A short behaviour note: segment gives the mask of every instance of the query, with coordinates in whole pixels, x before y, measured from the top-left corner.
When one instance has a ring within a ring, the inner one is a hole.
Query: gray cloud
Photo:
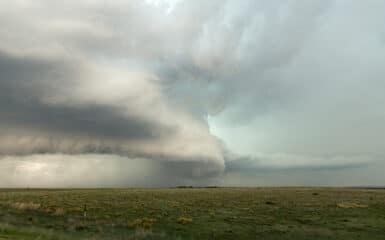
[[[0,183],[0,187],[64,187],[68,188],[75,187],[167,187],[172,186],[196,184],[198,179],[202,178],[205,184],[212,181],[209,176],[217,171],[210,172],[213,166],[210,162],[204,163],[200,163],[195,161],[185,162],[162,162],[153,159],[139,158],[129,158],[113,155],[88,154],[76,155],[52,154],[35,154],[27,156],[9,156],[0,158],[0,173],[3,179]]]
[[[56,92],[53,94],[66,94],[71,85],[75,85],[76,81],[80,81],[81,74],[77,73],[78,69],[74,66],[68,67],[72,64],[64,61],[46,60],[37,58],[8,56],[4,54],[0,54],[0,69],[1,73],[0,82],[0,86],[2,90],[1,101],[2,122],[4,133],[11,131],[14,132],[14,128],[32,128],[48,132],[51,134],[73,132],[80,135],[85,134],[95,137],[99,136],[120,138],[118,137],[131,138],[154,138],[160,135],[159,131],[163,128],[164,132],[171,132],[171,129],[167,131],[167,126],[158,126],[155,121],[151,123],[149,120],[137,118],[123,117],[116,108],[93,104],[85,106],[73,107],[56,105],[54,106],[46,104],[41,101],[40,97],[48,92]],[[11,129],[6,129],[7,125]]]
[[[47,163],[52,159],[55,164],[76,166],[76,159],[87,159],[78,164],[97,166],[94,157],[112,168],[116,177],[105,184],[98,180],[106,177],[101,171],[96,174],[92,185],[127,185],[137,177],[126,179],[120,169],[129,169],[135,166],[157,170],[153,174],[162,184],[186,182],[204,183],[213,179],[219,184],[264,182],[268,179],[274,184],[289,182],[306,184],[308,177],[289,180],[281,176],[273,181],[268,172],[296,172],[325,171],[310,183],[323,184],[326,175],[354,173],[355,169],[366,169],[368,173],[384,159],[385,117],[382,105],[385,99],[382,63],[385,59],[384,32],[383,28],[385,4],[381,1],[288,1],[233,1],[116,1],[109,3],[102,1],[39,1],[30,2],[18,1],[0,2],[0,155],[8,157],[0,163],[14,169],[30,164],[48,164],[45,171],[55,171],[56,167]],[[29,179],[19,180],[6,176],[3,180],[11,185],[21,185]],[[61,174],[56,183],[62,187],[71,181]],[[69,176],[82,174],[71,167],[63,169]],[[54,178],[55,174],[35,184],[40,186]],[[27,166],[16,171],[27,171]],[[80,180],[74,185],[83,185]],[[176,178],[168,178],[175,173]]]
[[[310,171],[331,170],[335,170],[357,168],[368,166],[379,161],[367,156],[348,156],[350,157],[342,156],[336,156],[328,157],[295,155],[279,154],[264,155],[256,157],[242,155],[238,156],[233,154],[228,154],[226,157],[226,172],[231,173],[235,172],[238,173],[244,173],[253,174],[263,172],[288,170],[291,171]]]
[[[10,56],[0,53],[0,87],[2,90],[1,103],[2,120],[0,124],[4,126],[3,131],[13,131],[12,126],[15,128],[33,128],[42,131],[46,131],[50,134],[56,134],[72,132],[82,135],[86,134],[91,137],[99,137],[97,136],[132,139],[151,138],[161,137],[162,134],[167,135],[171,135],[173,130],[171,126],[163,126],[155,121],[148,119],[143,119],[133,116],[121,116],[117,107],[108,107],[94,104],[85,106],[74,107],[64,106],[53,106],[45,104],[40,101],[40,97],[48,92],[55,92],[55,94],[66,94],[71,85],[74,86],[77,81],[81,81],[80,69],[71,62],[27,57],[20,57]],[[11,127],[6,130],[5,126]]]
[[[156,84],[144,74],[119,72],[115,79],[108,79],[112,75],[96,72],[102,76],[91,74],[92,70],[81,62],[77,65],[64,59],[60,61],[2,54],[0,67],[2,71],[1,80],[1,88],[4,92],[1,97],[2,101],[1,109],[3,117],[1,122],[2,130],[1,145],[0,149],[2,154],[59,153],[112,153],[138,157],[150,156],[161,159],[176,160],[181,159],[201,161],[212,160],[216,161],[220,170],[221,160],[220,152],[217,148],[214,138],[209,135],[205,127],[182,113],[169,109],[157,89]],[[209,150],[205,152],[199,152],[194,149],[201,148]],[[98,84],[93,81],[103,80]],[[117,89],[123,87],[131,89]],[[176,140],[180,143],[171,143]],[[108,93],[108,88],[113,91]]]

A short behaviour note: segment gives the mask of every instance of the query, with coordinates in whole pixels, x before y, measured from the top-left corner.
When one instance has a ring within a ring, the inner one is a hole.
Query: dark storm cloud
[[[58,59],[48,59],[26,56],[21,56],[17,57],[0,50],[0,69],[1,73],[0,80],[1,96],[19,101],[23,101],[27,102],[33,98],[37,98],[41,94],[47,91],[54,90],[51,88],[56,88],[67,87],[62,85],[62,81],[67,79],[74,80],[79,75],[78,73],[79,69],[69,61],[65,61]]]
[[[183,185],[201,177],[206,177],[221,171],[221,164],[216,157],[206,153],[191,152],[185,147],[186,154],[181,154],[172,147],[162,147],[170,138],[181,142],[181,146],[190,143],[190,136],[181,136],[177,120],[170,118],[170,122],[149,117],[142,113],[159,111],[157,104],[142,104],[135,99],[146,94],[151,97],[152,92],[139,92],[128,96],[139,109],[126,109],[127,105],[113,102],[110,98],[100,101],[90,101],[81,98],[74,102],[67,103],[66,96],[83,81],[82,77],[90,77],[86,74],[88,70],[79,59],[73,59],[53,57],[26,56],[1,52],[0,57],[0,112],[1,120],[0,124],[1,140],[0,154],[4,155],[0,160],[2,187],[17,186],[53,187],[84,186],[168,186],[172,183]],[[45,171],[50,173],[36,178],[33,171]],[[141,147],[139,142],[148,142],[149,147]],[[84,175],[94,176],[84,182]],[[159,149],[150,148],[152,144],[159,145]],[[102,155],[86,155],[90,153],[104,154]],[[139,175],[144,171],[149,171],[143,176]],[[134,172],[129,169],[139,169],[139,172]],[[161,113],[163,119],[166,113]],[[193,123],[190,127],[197,127]],[[15,155],[8,158],[6,155]],[[190,123],[187,118],[186,124]]]
[[[51,59],[43,59],[28,57],[19,57],[13,56],[0,52],[0,84],[1,94],[0,99],[1,125],[3,134],[11,132],[18,128],[31,129],[39,130],[51,134],[63,134],[86,135],[93,137],[121,138],[126,140],[133,139],[159,138],[164,135],[172,135],[173,130],[171,126],[165,126],[149,119],[143,119],[133,116],[122,116],[119,107],[111,107],[99,105],[91,105],[74,107],[66,106],[54,106],[45,104],[40,101],[39,97],[46,92],[61,91],[65,94],[64,89],[69,89],[76,86],[76,81],[81,81],[80,69],[73,62]]]
[[[143,85],[147,92],[134,92],[129,89],[116,89],[124,82],[102,78],[93,80],[94,75],[87,75],[88,68],[79,59],[31,57],[0,53],[0,65],[1,75],[0,79],[1,103],[0,107],[1,119],[1,140],[0,154],[66,153],[70,154],[89,153],[116,154],[133,157],[148,157],[152,159],[171,161],[212,161],[217,162],[220,170],[220,159],[210,153],[188,152],[192,148],[188,146],[191,137],[187,131],[182,130],[177,118],[182,116],[168,112],[162,104],[154,101],[162,100],[157,94],[156,89],[149,83]],[[197,127],[188,118],[183,123],[192,128]],[[120,73],[124,76],[117,76],[125,79],[139,76]],[[92,85],[84,84],[84,78],[91,78]],[[96,89],[92,81],[104,81]],[[168,139],[172,141],[179,141],[180,146],[176,144],[169,144]],[[205,138],[211,138],[208,134],[196,140],[201,141]],[[140,98],[149,98],[149,103],[143,102]],[[190,134],[199,134],[200,130],[196,129]],[[140,78],[133,81],[148,81]],[[130,87],[135,89],[140,83]],[[115,92],[107,92],[110,87]],[[77,88],[84,89],[76,93]],[[121,102],[128,99],[129,103]],[[101,99],[92,100],[96,97]]]
[[[298,183],[294,175],[288,179],[283,176],[285,171],[304,174],[302,180],[308,180],[307,171],[326,172],[310,182],[318,184],[331,178],[327,171],[346,176],[361,168],[368,174],[376,164],[381,165],[385,155],[384,144],[384,71],[385,51],[383,26],[385,5],[383,1],[364,1],[248,0],[178,1],[174,0],[148,1],[43,1],[22,1],[0,2],[0,154],[25,155],[3,161],[19,176],[22,171],[46,166],[48,172],[63,167],[63,172],[78,174],[72,166],[76,166],[73,154],[107,153],[112,155],[95,155],[119,180],[110,179],[110,184],[125,185],[124,173],[116,170],[116,165],[126,169],[136,166],[158,169],[153,173],[161,183],[190,181],[201,182],[213,179],[231,185],[228,181],[249,184],[268,179],[273,183],[286,182]],[[87,156],[75,155],[84,159],[83,166],[97,164]],[[46,156],[40,161],[32,154],[48,153],[61,156]],[[57,164],[68,161],[69,167],[47,164],[52,157]],[[275,180],[263,172],[282,172]],[[262,178],[252,178],[250,173],[258,173]],[[14,178],[9,184],[18,185]],[[95,177],[95,185],[102,183]],[[175,173],[177,178],[168,177]],[[97,175],[104,176],[101,170]]]

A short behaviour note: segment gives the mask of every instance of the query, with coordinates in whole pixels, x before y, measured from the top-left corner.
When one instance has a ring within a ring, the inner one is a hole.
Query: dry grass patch
[[[356,203],[348,202],[341,202],[343,203],[339,203],[338,202],[337,207],[342,208],[348,209],[355,208],[367,208],[368,206],[368,205]]]
[[[13,203],[10,203],[10,206],[16,209],[21,210],[36,210],[40,209],[41,205],[41,204],[30,202],[17,202]]]
[[[64,209],[60,208],[59,208],[55,209],[55,211],[53,213],[53,215],[60,216],[64,215],[65,213]]]
[[[152,227],[156,221],[156,219],[150,218],[141,218],[128,222],[128,227],[133,228],[143,228],[147,229]]]
[[[180,217],[177,219],[177,223],[182,224],[187,224],[192,222],[193,221],[192,218],[184,217]]]

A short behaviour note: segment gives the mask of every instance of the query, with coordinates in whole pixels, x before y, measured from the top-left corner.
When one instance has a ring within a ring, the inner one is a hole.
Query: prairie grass
[[[222,239],[226,240],[259,239],[343,239],[356,240],[360,239],[385,240],[385,190],[330,188],[182,188],[179,189],[61,189],[57,190],[35,189],[8,189],[0,190],[0,239],[96,239],[146,239],[189,240]],[[87,208],[87,217],[83,216],[85,204]]]

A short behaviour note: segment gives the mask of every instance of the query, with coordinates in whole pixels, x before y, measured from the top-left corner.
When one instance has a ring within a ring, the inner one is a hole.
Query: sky
[[[385,186],[385,180],[385,52],[385,1],[337,0],[142,0],[87,0],[83,1],[67,0],[0,0],[0,187],[166,187],[182,185],[208,186]]]

